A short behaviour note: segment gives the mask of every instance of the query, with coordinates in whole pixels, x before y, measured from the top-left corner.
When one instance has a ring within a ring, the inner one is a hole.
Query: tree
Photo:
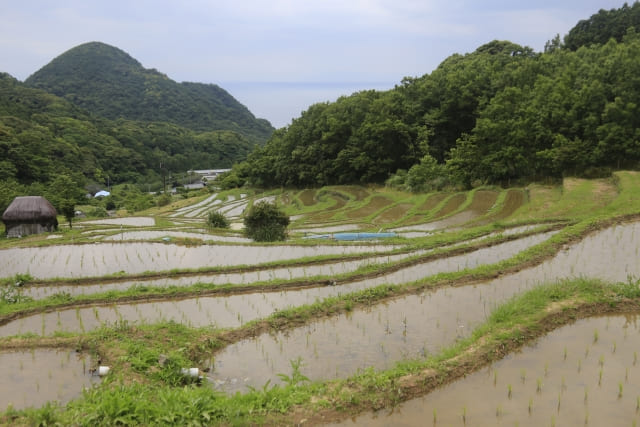
[[[245,232],[247,236],[255,241],[276,241],[285,240],[286,236],[286,228],[290,222],[289,217],[277,207],[275,203],[270,203],[265,201],[261,201],[252,206],[248,213],[244,218]]]
[[[69,227],[72,228],[72,220],[75,215],[75,205],[79,203],[84,195],[82,188],[75,180],[68,175],[64,174],[60,174],[50,183],[47,192],[47,198],[54,206],[59,213],[65,216],[69,224]]]
[[[214,211],[209,211],[207,218],[206,223],[209,228],[221,228],[225,229],[230,227],[229,221],[222,212]]]

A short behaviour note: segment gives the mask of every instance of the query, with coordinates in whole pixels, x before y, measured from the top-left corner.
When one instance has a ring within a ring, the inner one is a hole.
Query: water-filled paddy
[[[130,231],[119,233],[103,238],[102,240],[107,241],[132,240],[155,240],[167,237],[169,238],[198,239],[206,242],[211,241],[238,243],[248,243],[253,240],[239,236],[225,236],[201,233],[173,231],[156,231],[140,230],[138,231]]]
[[[246,385],[257,386],[269,380],[277,382],[277,374],[287,370],[289,360],[301,357],[310,362],[305,375],[317,379],[350,374],[366,367],[385,368],[397,360],[413,357],[452,344],[458,336],[465,336],[481,323],[492,310],[512,297],[538,285],[543,279],[553,281],[563,278],[582,276],[598,277],[610,281],[625,281],[628,274],[640,276],[640,267],[633,256],[625,258],[617,252],[602,253],[591,249],[616,240],[623,251],[635,252],[640,243],[632,237],[640,225],[632,224],[604,230],[591,236],[554,258],[536,267],[476,285],[441,289],[396,299],[389,303],[364,311],[315,322],[305,327],[272,336],[267,334],[229,346],[215,358],[218,365],[213,377],[222,388],[229,387],[231,392]],[[567,259],[588,257],[573,271],[567,271]],[[324,361],[340,361],[332,371]],[[251,375],[243,370],[243,366],[252,366]],[[593,268],[593,264],[603,264],[609,268]],[[250,378],[240,383],[231,381],[238,378]]]
[[[637,359],[640,346],[640,326],[637,314],[584,319],[556,330],[516,353],[460,380],[436,390],[423,397],[406,402],[390,411],[366,414],[339,424],[345,426],[357,425],[384,426],[435,424],[445,426],[466,425],[509,425],[532,426],[550,425],[567,426],[587,425],[604,426],[631,426],[640,421],[639,401],[640,393],[640,363]]]
[[[32,350],[9,352],[0,352],[0,407],[2,411],[10,404],[16,409],[41,406],[49,401],[57,401],[63,404],[76,397],[81,395],[83,388],[89,387],[98,381],[98,377],[92,375],[89,371],[91,364],[89,356],[79,355],[74,350],[54,349],[36,349]]]
[[[100,276],[123,272],[130,274],[138,274],[147,271],[165,271],[173,269],[193,269],[206,267],[256,264],[305,257],[312,257],[322,255],[338,255],[350,253],[382,252],[393,249],[393,246],[376,245],[278,246],[226,246],[206,245],[194,247],[159,243],[97,243],[86,245],[65,245],[36,248],[17,248],[0,250],[0,272],[5,277],[27,273],[36,278],[41,279],[56,277],[77,277]]]
[[[151,226],[155,226],[155,219],[150,217],[125,217],[123,218],[110,218],[97,220],[83,221],[78,224],[83,225],[100,225],[133,226],[138,227]]]
[[[319,299],[364,289],[386,283],[397,284],[419,279],[442,271],[456,271],[464,268],[508,258],[521,250],[544,240],[550,236],[551,232],[532,236],[453,257],[440,259],[408,267],[377,277],[355,281],[337,286],[328,286],[306,289],[239,295],[193,298],[177,301],[112,305],[114,306],[71,309],[22,318],[0,327],[0,336],[12,335],[29,332],[48,336],[56,331],[83,331],[95,328],[106,322],[122,321],[137,322],[151,322],[163,320],[171,320],[193,326],[214,325],[220,327],[237,327],[248,321],[267,316],[277,310],[304,304],[310,304]]]

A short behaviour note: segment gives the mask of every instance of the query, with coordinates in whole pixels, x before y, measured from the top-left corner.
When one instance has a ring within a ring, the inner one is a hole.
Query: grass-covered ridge
[[[64,408],[52,405],[35,410],[5,412],[2,419],[5,423],[39,424],[46,421],[78,425],[93,425],[97,419],[106,425],[122,423],[131,425],[207,423],[222,424],[275,424],[299,422],[305,418],[310,422],[343,417],[355,411],[383,408],[426,392],[443,383],[452,381],[522,346],[527,342],[553,329],[579,318],[598,313],[640,311],[640,285],[636,282],[608,284],[586,278],[544,285],[528,292],[497,308],[486,323],[475,330],[472,336],[426,359],[400,362],[392,369],[381,372],[367,370],[349,378],[324,382],[306,383],[294,363],[291,372],[283,373],[290,381],[282,386],[269,386],[246,393],[228,396],[217,393],[208,387],[184,384],[184,378],[176,374],[180,366],[198,362],[198,357],[222,344],[214,338],[198,339],[199,332],[173,324],[136,327],[124,325],[91,333],[81,343],[88,347],[107,347],[115,355],[120,354],[115,368],[130,366],[134,375],[115,375]],[[158,357],[166,352],[168,357],[158,371]],[[175,346],[187,345],[176,352]]]
[[[210,358],[230,345],[265,333],[278,333],[340,314],[379,307],[385,302],[442,288],[467,286],[535,266],[596,231],[638,219],[640,211],[640,179],[635,172],[617,172],[610,180],[567,180],[561,185],[539,185],[505,190],[487,188],[459,194],[465,198],[449,216],[470,210],[479,191],[491,192],[496,198],[479,216],[457,229],[390,240],[395,248],[388,253],[404,256],[397,261],[363,266],[346,274],[216,285],[201,283],[178,287],[135,286],[130,289],[75,296],[61,294],[36,301],[6,301],[0,305],[3,322],[33,314],[72,308],[151,300],[164,301],[210,295],[255,294],[280,291],[294,287],[340,286],[360,278],[375,277],[412,265],[471,252],[542,231],[556,230],[554,237],[498,263],[423,277],[417,280],[390,285],[384,284],[359,291],[320,299],[311,304],[289,307],[230,329],[196,328],[168,321],[145,325],[120,321],[100,329],[80,333],[62,332],[46,337],[28,335],[0,339],[0,348],[5,350],[62,346],[90,354],[113,369],[101,384],[64,406],[49,405],[40,409],[4,412],[2,420],[5,424],[36,424],[40,423],[89,424],[100,418],[107,425],[119,423],[183,425],[191,423],[230,424],[292,424],[306,419],[308,424],[341,417],[369,409],[386,407],[428,392],[443,382],[452,381],[550,329],[593,312],[638,310],[638,282],[607,284],[587,278],[547,284],[496,308],[489,320],[468,337],[441,351],[418,359],[398,360],[392,368],[382,371],[367,369],[339,380],[307,382],[298,362],[293,360],[289,371],[281,372],[286,381],[276,387],[271,384],[244,394],[228,395],[215,392],[209,386],[192,384],[179,374],[181,367],[208,367]],[[382,188],[332,187],[327,194],[344,204],[322,222],[316,218],[325,213],[325,205],[316,200],[322,189],[304,193],[284,190],[269,193],[291,215],[298,215],[287,245],[314,245],[295,229],[357,223],[374,230],[376,219],[395,206],[402,206],[406,216],[391,225],[400,226],[409,214],[434,219],[455,193],[411,194]],[[231,268],[213,266],[203,270],[162,272],[163,276],[258,271],[335,262],[338,257],[321,256],[257,265],[249,263]],[[190,203],[178,203],[173,209],[159,208],[145,212],[156,219],[150,229],[199,229],[192,219],[180,225],[172,214]],[[60,230],[65,245],[89,235],[114,235],[121,231],[119,226],[87,225],[86,229]],[[83,279],[60,278],[35,282],[29,276],[11,277],[11,282],[26,281],[25,286],[82,286]],[[524,194],[525,200],[516,211],[499,220],[485,221],[504,212],[511,193]],[[57,243],[35,236],[31,242],[3,240],[2,247],[52,245]],[[376,196],[390,201],[385,208],[369,209]],[[115,281],[116,277],[95,277],[87,282]],[[360,210],[365,217],[348,219],[348,213]],[[512,227],[528,227],[514,236],[507,233]],[[375,255],[370,253],[338,258],[348,260]],[[192,205],[206,199],[202,196],[191,201]],[[427,254],[412,254],[427,249],[434,250]],[[205,243],[226,248],[229,244]],[[265,195],[251,195],[253,201]],[[126,273],[121,280],[132,279]],[[433,197],[432,206],[425,206]]]

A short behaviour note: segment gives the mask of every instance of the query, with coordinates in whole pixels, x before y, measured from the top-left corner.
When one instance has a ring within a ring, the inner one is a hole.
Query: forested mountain
[[[253,143],[263,143],[271,134],[274,128],[265,120],[255,118],[251,112],[223,89],[214,84],[186,83],[177,83],[155,69],[146,69],[136,60],[120,49],[100,42],[90,42],[73,48],[59,56],[28,78],[24,84],[55,94],[96,115],[114,120],[121,119],[150,122],[170,123],[196,131],[208,131],[225,130],[240,133]]]
[[[385,92],[366,91],[343,97],[334,102],[313,105],[286,128],[277,130],[265,146],[256,148],[247,161],[237,166],[228,178],[230,184],[248,183],[261,186],[315,186],[352,183],[382,182],[391,177],[391,183],[414,190],[453,185],[466,187],[483,183],[501,183],[559,176],[605,174],[612,168],[638,168],[640,160],[640,37],[632,26],[625,28],[625,37],[616,38],[623,22],[632,22],[640,6],[636,3],[618,10],[599,13],[590,19],[598,25],[588,25],[590,35],[574,46],[578,27],[584,27],[583,21],[570,31],[571,46],[563,44],[558,36],[548,43],[543,54],[507,41],[493,41],[468,54],[455,54],[446,59],[432,73],[416,78],[406,78],[393,89]]]
[[[229,167],[235,162],[244,159],[254,144],[239,133],[226,130],[199,132],[170,123],[104,119],[90,114],[64,99],[41,90],[29,87],[7,74],[0,73],[0,183],[16,182],[20,184],[47,183],[62,173],[73,177],[80,186],[88,180],[105,185],[108,177],[111,183],[124,182],[152,182],[165,172],[182,172],[192,168]]]
[[[582,46],[588,46],[592,44],[605,44],[609,39],[613,38],[620,43],[630,27],[635,27],[636,31],[640,31],[640,2],[635,2],[631,7],[626,3],[619,9],[605,10],[601,10],[596,14],[592,15],[589,19],[579,21],[569,32],[564,38],[564,45],[567,49],[576,50]]]

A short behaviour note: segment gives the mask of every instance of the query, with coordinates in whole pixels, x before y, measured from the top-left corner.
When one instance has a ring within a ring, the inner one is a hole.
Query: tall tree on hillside
[[[67,174],[60,174],[53,179],[47,190],[47,199],[53,204],[57,211],[67,219],[70,228],[72,228],[72,221],[75,215],[75,206],[82,201],[82,197],[84,197],[84,191],[77,181]]]

